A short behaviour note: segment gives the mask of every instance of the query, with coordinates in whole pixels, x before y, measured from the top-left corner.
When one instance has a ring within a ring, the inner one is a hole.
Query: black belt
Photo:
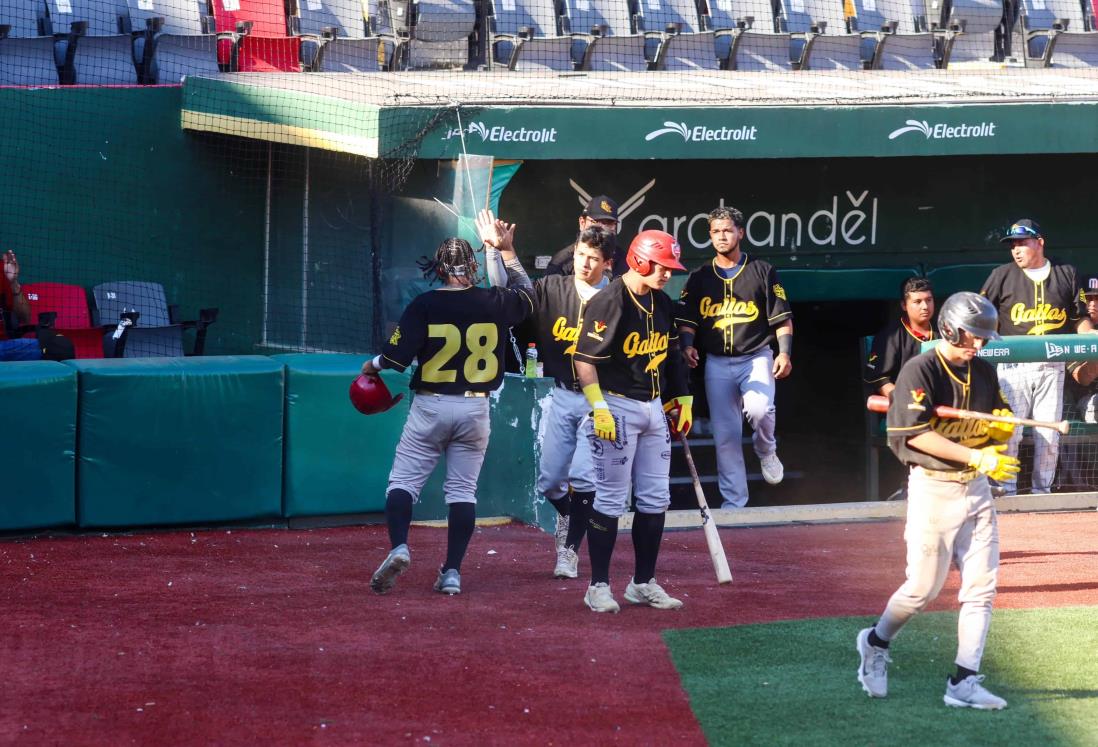
[[[489,396],[487,392],[481,392],[469,391],[449,393],[440,393],[422,389],[420,390],[415,390],[416,395],[440,396],[463,396],[467,398],[484,398]]]
[[[577,381],[569,385],[559,380],[555,380],[555,386],[564,390],[578,393],[582,391],[582,389]]]

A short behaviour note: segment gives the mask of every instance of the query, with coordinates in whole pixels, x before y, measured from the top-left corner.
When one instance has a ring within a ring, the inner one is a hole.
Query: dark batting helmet
[[[403,394],[399,394],[394,398],[380,376],[361,374],[352,381],[349,393],[351,401],[356,410],[366,415],[375,414],[387,411],[395,405],[403,398]]]
[[[626,258],[628,266],[642,275],[649,275],[653,270],[652,264],[657,264],[673,270],[685,270],[679,259],[681,254],[681,250],[677,241],[672,235],[660,230],[646,230],[636,235],[630,245]]]
[[[960,331],[964,330],[974,336],[988,340],[1000,339],[997,329],[998,317],[996,308],[986,297],[972,292],[962,291],[952,295],[944,302],[939,313],[938,328],[941,337],[950,344],[959,344],[961,336]]]

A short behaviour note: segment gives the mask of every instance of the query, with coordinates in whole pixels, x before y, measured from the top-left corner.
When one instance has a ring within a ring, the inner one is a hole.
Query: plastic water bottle
[[[533,378],[538,377],[538,355],[535,343],[532,342],[528,344],[525,356],[525,376]]]

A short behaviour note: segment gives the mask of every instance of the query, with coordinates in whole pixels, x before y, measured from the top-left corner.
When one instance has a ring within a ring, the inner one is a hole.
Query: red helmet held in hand
[[[361,413],[369,415],[381,413],[390,409],[400,401],[404,395],[399,393],[394,399],[380,376],[361,374],[351,384],[349,395],[353,406]]]
[[[681,250],[677,240],[671,235],[661,230],[648,230],[638,233],[631,243],[626,258],[628,266],[642,275],[648,276],[653,271],[652,264],[658,264],[671,270],[686,270],[680,261]]]

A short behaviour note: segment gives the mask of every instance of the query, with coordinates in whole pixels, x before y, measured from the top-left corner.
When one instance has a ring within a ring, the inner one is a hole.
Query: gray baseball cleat
[[[999,710],[1007,707],[1007,701],[993,694],[983,687],[984,675],[970,675],[955,685],[947,677],[947,686],[943,701],[947,706],[956,707],[967,707],[982,710]]]
[[[554,536],[556,548],[559,551],[564,548],[568,533],[570,520],[569,516],[558,515],[556,521]]]
[[[372,576],[370,584],[373,591],[379,594],[388,593],[394,586],[397,578],[410,567],[410,552],[407,544],[401,544],[391,550],[386,558]]]
[[[450,595],[461,594],[461,580],[459,571],[455,569],[450,569],[446,570],[440,569],[438,576],[433,588],[438,592]]]
[[[584,602],[588,608],[595,612],[603,612],[616,613],[620,611],[620,606],[613,596],[608,583],[602,582],[590,585],[584,597]]]
[[[781,483],[784,477],[784,467],[775,452],[761,457],[760,458],[760,465],[763,478],[769,484],[775,485]]]
[[[670,597],[663,588],[657,584],[654,577],[646,583],[638,584],[632,578],[624,593],[625,599],[632,604],[645,605],[659,609],[679,609],[684,605],[681,600]]]
[[[574,579],[578,577],[578,554],[570,548],[566,547],[561,547],[557,553],[557,560],[554,572],[554,577],[560,579]]]
[[[873,628],[866,628],[859,632],[856,641],[856,647],[860,657],[860,662],[858,672],[858,679],[866,693],[873,698],[883,698],[887,696],[888,685],[887,674],[887,668],[891,660],[887,649],[872,646],[869,642],[868,637]]]

